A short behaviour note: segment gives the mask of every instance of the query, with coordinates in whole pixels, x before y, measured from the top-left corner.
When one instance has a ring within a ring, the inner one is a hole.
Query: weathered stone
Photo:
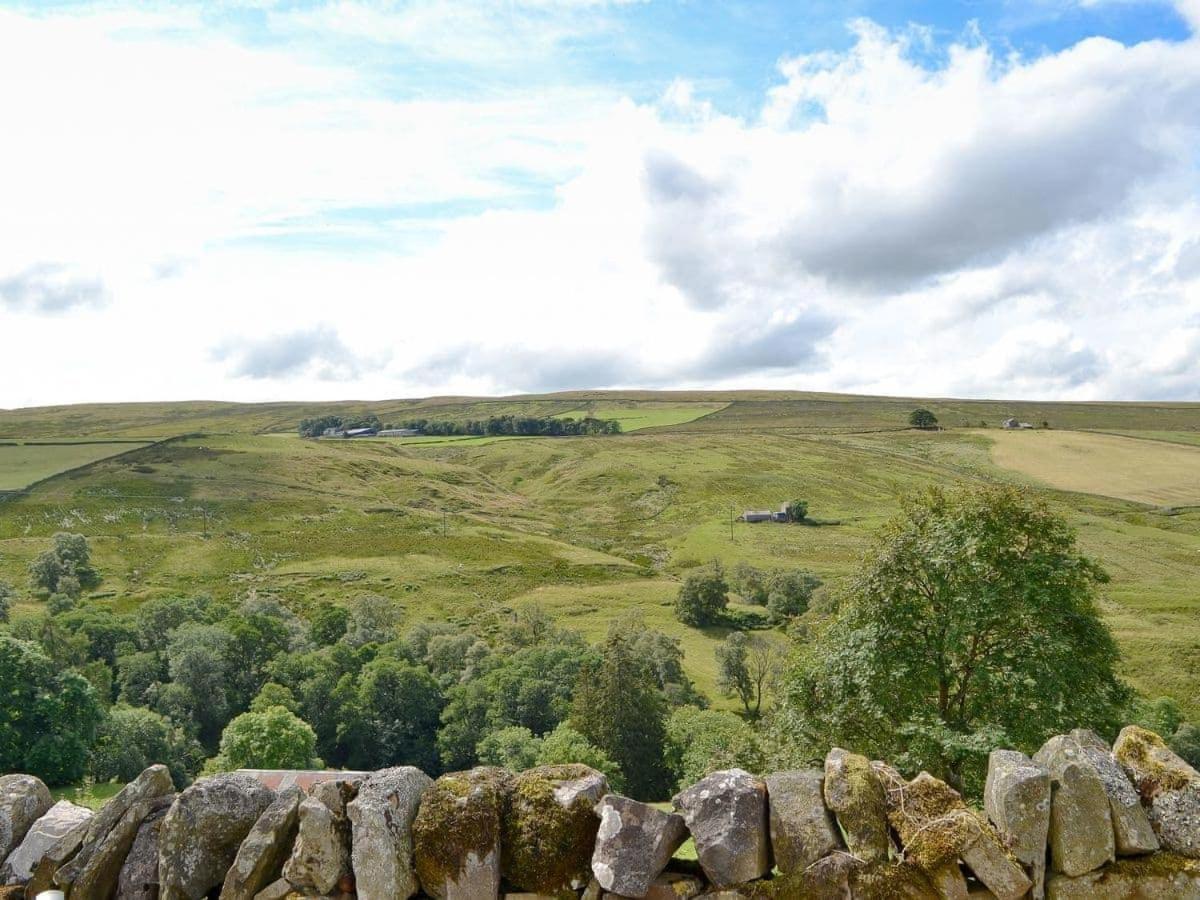
[[[1075,877],[1059,874],[1051,876],[1047,886],[1048,900],[1200,900],[1200,865],[1197,861],[1167,852],[1139,858],[1125,858],[1101,869]]]
[[[1052,796],[1049,840],[1052,870],[1072,876],[1082,875],[1115,859],[1115,841],[1109,799],[1099,775],[1090,763],[1081,759],[1075,742],[1067,736],[1056,736],[1047,741],[1034,757],[1035,761],[1049,769],[1052,781]]]
[[[503,874],[513,886],[525,891],[551,894],[584,888],[591,877],[590,862],[599,823],[594,807],[609,788],[604,775],[585,765],[569,764],[537,767],[516,775],[504,825],[501,845]]]
[[[645,895],[687,836],[687,828],[681,816],[666,813],[648,805],[616,794],[607,794],[595,808],[601,819],[592,859],[592,870],[596,879],[605,890],[621,896],[640,898]]]
[[[1048,770],[1018,751],[996,750],[990,754],[984,794],[985,812],[1017,860],[1027,867],[1033,881],[1032,896],[1037,900],[1044,896],[1045,864],[1051,805],[1051,782]]]
[[[967,882],[960,867],[956,861],[952,861],[925,873],[931,886],[940,900],[967,900],[969,895]]]
[[[38,862],[64,837],[74,831],[82,835],[93,815],[92,811],[64,800],[55,804],[32,824],[25,834],[19,846],[9,854],[0,873],[0,880],[7,884],[23,884],[29,881]]]
[[[76,855],[83,842],[91,823],[90,819],[68,832],[46,851],[35,867],[31,878],[26,887],[30,896],[35,897],[40,893],[55,888],[55,874],[62,866]]]
[[[0,777],[0,860],[5,860],[18,847],[33,824],[51,808],[53,801],[48,788],[41,780],[31,775],[13,774]]]
[[[427,775],[410,765],[381,770],[360,783],[357,796],[347,807],[353,834],[352,864],[360,900],[404,900],[418,891],[420,885],[415,871],[412,826],[424,793],[433,783]]]
[[[159,838],[159,875],[161,900],[199,900],[213,888],[221,884],[244,839],[259,817],[274,799],[274,793],[249,775],[223,774],[200,779],[180,793],[163,820]]]
[[[90,821],[87,832],[76,853],[55,872],[54,883],[67,891],[84,867],[97,845],[135,803],[169,795],[175,790],[167,766],[155,765],[147,768],[124,787],[100,809]]]
[[[421,798],[420,806],[412,827],[416,872],[425,893],[442,900],[498,897],[500,886],[501,834],[506,806],[512,789],[512,776],[502,768],[480,767],[469,771],[446,774],[437,779]]]
[[[296,837],[299,805],[303,794],[299,788],[291,787],[281,792],[260,816],[243,841],[223,883],[220,900],[251,900],[267,886],[279,879],[284,861],[288,858]]]
[[[291,855],[283,867],[283,877],[296,889],[321,895],[329,894],[336,888],[342,876],[350,871],[351,856],[348,829],[343,827],[335,810],[314,796],[301,800],[298,809],[298,829]]]
[[[1116,852],[1120,856],[1135,855],[1156,851],[1159,844],[1147,815],[1141,805],[1139,795],[1104,741],[1095,733],[1086,729],[1075,729],[1068,735],[1050,739],[1042,750],[1049,748],[1064,759],[1086,762],[1092,766],[1104,787],[1109,800]]]
[[[173,798],[168,796],[135,802],[106,834],[95,845],[86,863],[79,872],[71,888],[71,898],[109,898],[116,892],[121,871],[142,824],[147,817],[156,812],[164,812],[171,804]]]
[[[269,885],[255,895],[254,900],[282,900],[293,893],[291,886],[286,879],[280,878]]]
[[[662,874],[653,881],[646,893],[642,896],[642,900],[694,900],[704,891],[705,883],[703,879],[695,875],[676,872],[668,872]],[[604,891],[600,896],[600,900],[629,900],[626,896]],[[580,900],[587,900],[586,894]]]
[[[884,793],[880,778],[866,758],[835,747],[827,756],[825,763],[824,796],[827,807],[834,814],[844,836],[849,852],[866,863],[886,862],[889,855],[889,841]]]
[[[919,867],[908,863],[880,864],[857,870],[853,875],[851,895],[856,900],[941,900],[941,896],[929,880],[928,873]]]
[[[694,840],[699,862],[709,880],[717,887],[725,887],[760,878],[771,870],[768,811],[766,783],[739,768],[713,773],[674,797],[673,806],[681,813]]]
[[[776,867],[784,874],[804,869],[822,857],[842,848],[842,842],[832,815],[825,807],[823,793],[823,771],[812,769],[771,774],[764,777],[767,787],[771,843]]]
[[[1149,806],[1149,818],[1162,848],[1190,858],[1200,858],[1200,774],[1170,749],[1159,736],[1136,726],[1127,726],[1120,734],[1114,746],[1115,757],[1132,780],[1144,805]]]
[[[143,819],[132,845],[121,868],[117,885],[116,900],[157,900],[159,892],[158,869],[158,841],[162,822],[169,806],[161,801],[153,801],[156,808]]]
[[[1025,896],[1032,886],[1032,882],[1018,862],[1005,851],[998,838],[982,821],[982,827],[979,837],[965,848],[961,855],[962,860],[980,882],[984,884],[998,900],[1016,900]]]

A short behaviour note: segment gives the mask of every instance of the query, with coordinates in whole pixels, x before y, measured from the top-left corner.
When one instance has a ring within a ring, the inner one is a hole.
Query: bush
[[[274,706],[262,710],[244,713],[231,721],[222,733],[219,753],[205,769],[209,771],[228,771],[241,768],[289,769],[321,768],[323,764],[315,755],[316,736],[311,726],[284,707]]]
[[[725,711],[698,709],[694,707],[683,707],[672,713],[666,724],[666,758],[679,789],[683,789],[715,771],[731,768],[741,768],[754,773],[763,771],[764,760],[763,749],[753,728],[735,714]]]
[[[710,571],[689,575],[681,587],[675,603],[676,616],[680,622],[695,627],[709,626],[720,622],[727,607],[729,587],[719,566],[714,566]]]

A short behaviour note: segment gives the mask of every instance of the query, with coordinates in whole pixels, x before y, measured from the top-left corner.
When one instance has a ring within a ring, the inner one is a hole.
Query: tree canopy
[[[1086,725],[1110,734],[1130,691],[1114,674],[1117,649],[1094,604],[1095,587],[1108,578],[1096,564],[1077,551],[1073,530],[1043,502],[1030,500],[1014,487],[987,487],[947,491],[935,487],[903,501],[901,513],[885,527],[853,583],[836,621],[812,644],[802,650],[789,679],[777,727],[816,755],[834,743],[896,762],[912,771],[923,768],[958,785],[978,786],[988,750],[1001,745],[1033,751],[1052,733]]]
[[[911,427],[922,429],[934,429],[938,424],[938,419],[930,410],[923,408],[919,408],[912,411],[909,416],[909,423]]]

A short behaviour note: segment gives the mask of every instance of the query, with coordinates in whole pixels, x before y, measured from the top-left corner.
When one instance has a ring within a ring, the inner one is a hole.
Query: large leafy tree
[[[709,570],[691,575],[686,578],[676,598],[675,607],[676,617],[685,624],[697,627],[702,627],[719,623],[727,607],[729,587],[721,567],[715,566]]]
[[[381,657],[363,667],[352,702],[348,707],[339,734],[339,742],[348,749],[348,761],[353,767],[374,769],[395,765],[413,765],[431,772],[439,771],[435,737],[443,704],[443,698],[437,682],[426,669],[392,657]]]
[[[321,761],[315,757],[316,734],[307,723],[283,706],[271,706],[239,715],[228,724],[222,734],[219,754],[210,764],[209,768],[221,771],[243,768],[292,769],[306,769],[322,766]]]
[[[601,647],[601,659],[587,662],[580,671],[569,721],[572,728],[616,763],[624,774],[628,791],[635,799],[660,800],[670,789],[670,777],[664,761],[665,725],[667,705],[651,666],[635,652],[632,644],[622,630],[612,629]]]
[[[33,588],[51,594],[61,592],[77,598],[81,589],[93,587],[100,580],[90,561],[90,549],[85,535],[63,532],[53,535],[53,545],[34,559],[29,566],[30,580]]]
[[[5,700],[0,706],[0,771],[31,773],[52,784],[63,784],[76,780],[84,774],[88,751],[104,713],[92,686],[83,676],[71,671],[61,672],[38,646],[0,633],[0,694]]]
[[[90,755],[90,770],[96,781],[130,781],[151,764],[160,763],[168,765],[177,788],[185,787],[199,767],[204,755],[199,745],[166,717],[147,709],[120,704],[111,709],[99,728]]]
[[[674,711],[668,719],[666,729],[666,760],[679,788],[683,789],[715,771],[737,767],[753,772],[762,772],[764,768],[764,753],[755,729],[738,716],[728,711],[707,710],[686,706]]]
[[[1094,604],[1094,588],[1108,578],[1094,562],[1078,553],[1072,528],[1042,502],[1030,500],[1016,488],[989,486],[948,492],[934,488],[904,501],[900,515],[884,527],[835,623],[798,657],[777,722],[781,732],[816,756],[833,743],[896,761],[909,770],[923,768],[969,790],[978,787],[988,749],[1002,745],[1032,751],[1051,733],[1083,725],[1110,732],[1129,691],[1113,672],[1119,654]]]

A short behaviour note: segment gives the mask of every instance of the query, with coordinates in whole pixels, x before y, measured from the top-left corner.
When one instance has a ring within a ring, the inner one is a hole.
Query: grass
[[[66,800],[96,811],[124,787],[124,783],[108,782],[110,783],[90,784],[79,786],[68,786],[49,789],[54,801]]]
[[[119,610],[129,610],[151,597],[202,592],[235,599],[252,590],[272,593],[297,609],[370,591],[402,601],[409,620],[444,619],[466,623],[479,612],[540,604],[565,623],[597,639],[613,620],[633,610],[681,641],[688,673],[718,705],[732,705],[716,692],[713,650],[721,632],[687,628],[674,621],[670,606],[682,577],[710,561],[812,569],[835,591],[854,574],[876,528],[895,512],[900,495],[933,483],[1007,480],[1025,484],[1071,520],[1083,547],[1111,572],[1102,607],[1124,653],[1123,672],[1142,692],[1175,696],[1192,717],[1200,717],[1195,673],[1200,671],[1200,509],[1181,509],[1175,514],[1125,498],[1110,485],[1157,471],[1153,491],[1187,491],[1189,473],[1174,454],[1196,452],[1163,436],[1193,433],[1200,406],[1051,404],[1047,416],[1012,405],[923,400],[946,422],[988,406],[993,419],[1009,409],[1031,421],[1060,418],[1084,427],[1145,433],[1150,441],[1059,431],[1014,434],[974,428],[927,433],[895,429],[914,402],[884,398],[699,392],[686,394],[578,394],[496,400],[393,401],[394,408],[449,411],[536,408],[569,415],[588,405],[648,417],[713,409],[687,422],[650,425],[622,436],[566,438],[307,441],[289,433],[300,413],[322,412],[328,406],[212,404],[96,407],[0,413],[0,433],[23,421],[32,430],[17,439],[68,433],[175,433],[208,421],[213,432],[101,460],[0,505],[0,578],[23,586],[28,563],[59,529],[88,534],[103,581],[98,590]],[[1059,469],[1091,468],[1097,483],[1074,485],[997,464],[992,452],[1002,441],[1033,440],[1051,466],[1056,441],[1134,444],[1136,459],[1101,452],[1088,467],[1057,463]],[[777,505],[792,498],[807,498],[818,527],[730,524],[731,512]],[[39,611],[39,602],[22,598],[13,616]]]
[[[596,401],[559,415],[577,418],[585,416],[607,420],[616,419],[620,424],[623,432],[627,433],[688,423],[723,409],[727,403],[695,401],[685,402],[621,401]]]
[[[140,444],[71,442],[63,444],[0,444],[0,491],[10,491],[19,490],[48,477],[135,449]]]
[[[1013,431],[990,434],[992,460],[998,465],[1018,472],[1062,490],[1113,497],[1157,506],[1186,506],[1200,504],[1200,448],[1153,440],[1104,434],[1054,431]]]

